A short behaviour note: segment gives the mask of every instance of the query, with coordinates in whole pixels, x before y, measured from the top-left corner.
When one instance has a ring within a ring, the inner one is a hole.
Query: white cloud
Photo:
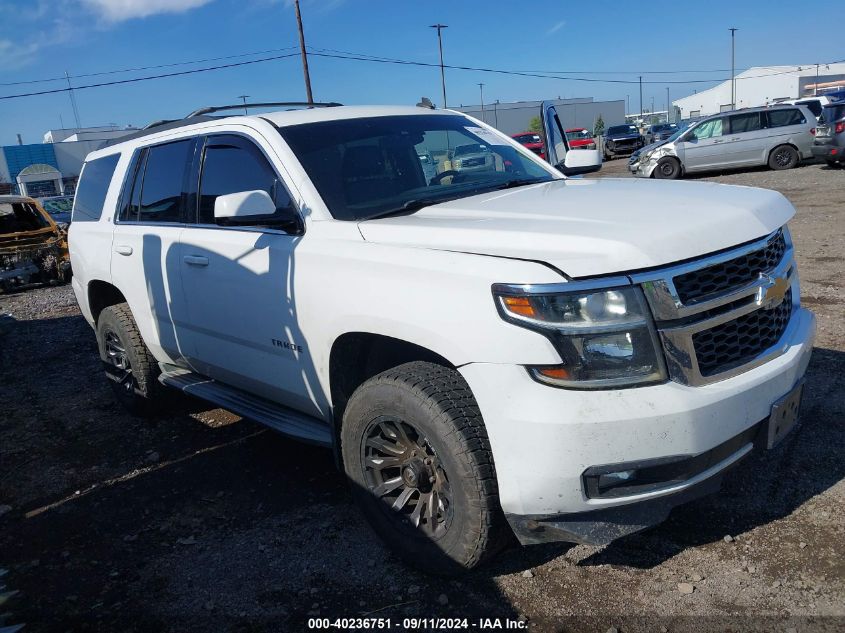
[[[553,25],[547,32],[547,36],[555,33],[561,29],[566,25],[566,21],[562,20]]]
[[[37,54],[41,47],[37,41],[13,41],[6,39],[0,39],[0,57],[3,61],[4,70],[15,70],[29,65],[35,61]]]
[[[83,4],[87,6],[105,20],[109,22],[118,22],[138,18],[142,18],[161,13],[180,13],[206,5],[213,0],[82,0]]]

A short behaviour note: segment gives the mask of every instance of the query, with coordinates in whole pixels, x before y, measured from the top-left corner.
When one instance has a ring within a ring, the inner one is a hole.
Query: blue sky
[[[737,69],[760,65],[805,64],[842,60],[845,54],[836,39],[815,36],[818,17],[814,10],[794,11],[795,3],[776,0],[653,3],[654,16],[632,4],[608,0],[495,2],[491,1],[413,2],[398,0],[301,0],[307,43],[313,47],[433,63],[438,62],[436,34],[428,25],[443,22],[446,64],[533,71],[592,71],[607,73],[577,76],[634,81],[639,73],[656,84],[644,84],[644,107],[665,108],[666,85],[674,99],[715,84],[666,84],[666,80],[718,79],[730,68],[730,26],[737,27]],[[298,43],[291,0],[0,0],[0,84],[75,75],[295,47]],[[75,91],[82,125],[143,125],[155,119],[179,117],[203,105],[235,102],[242,93],[254,100],[302,100],[304,95],[300,58],[295,57],[223,70],[124,85]],[[439,69],[309,57],[315,99],[351,103],[415,103],[423,94],[440,104]],[[639,108],[637,84],[593,83],[446,70],[449,105],[479,103],[478,82],[482,82],[486,102],[581,96],[623,100],[629,94],[632,111]],[[46,129],[73,126],[73,115],[67,92],[0,101],[0,144],[13,144],[18,132],[26,142],[40,142]],[[186,66],[74,79],[76,85],[225,64],[223,60]],[[60,82],[0,86],[0,96],[65,86]],[[687,71],[672,75],[648,74],[660,70]],[[253,59],[260,56],[234,58],[227,63]],[[724,72],[702,73],[689,71],[715,69]]]

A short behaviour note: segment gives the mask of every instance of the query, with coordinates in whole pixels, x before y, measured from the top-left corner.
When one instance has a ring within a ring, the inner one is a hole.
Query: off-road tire
[[[513,537],[499,505],[497,482],[490,444],[479,409],[467,383],[457,371],[428,362],[410,362],[386,371],[366,381],[352,395],[344,413],[341,431],[341,446],[345,472],[351,484],[353,497],[374,530],[392,550],[411,565],[433,574],[448,576],[459,574],[478,565],[496,554]],[[365,444],[376,423],[387,418],[394,418],[406,423],[424,435],[449,478],[451,521],[440,539],[425,536],[420,528],[414,528],[372,491],[365,466]]]
[[[681,173],[681,168],[680,163],[676,158],[670,157],[663,157],[658,162],[653,172],[655,179],[676,179],[680,177]]]
[[[135,415],[150,415],[159,411],[169,399],[169,390],[158,382],[160,371],[159,365],[143,341],[128,304],[120,303],[106,308],[101,312],[97,321],[97,339],[101,359],[105,366],[106,376],[117,398],[128,411]],[[131,376],[122,382],[118,381],[117,370],[109,355],[106,344],[110,334],[116,336],[125,351],[126,359],[131,370]],[[132,386],[127,386],[130,381]]]
[[[798,153],[795,148],[789,145],[781,145],[776,147],[771,151],[768,162],[769,167],[774,170],[780,170],[791,169],[797,166],[799,159]]]

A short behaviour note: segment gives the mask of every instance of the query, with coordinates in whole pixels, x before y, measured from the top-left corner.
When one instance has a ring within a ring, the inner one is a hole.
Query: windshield
[[[427,205],[521,184],[553,180],[554,176],[544,167],[525,155],[507,140],[459,115],[422,114],[336,120],[280,127],[280,132],[300,161],[334,217],[340,220],[363,220],[396,212],[411,211]],[[433,168],[423,169],[419,156],[430,156],[434,163]]]
[[[51,226],[35,206],[27,202],[14,202],[12,203],[0,203],[0,234],[9,234],[36,230]]]
[[[568,140],[575,140],[588,139],[592,138],[590,132],[585,129],[579,130],[566,130],[566,136]]]
[[[612,126],[608,128],[607,134],[610,135],[637,134],[638,134],[638,127],[631,125],[621,125],[619,126]]]

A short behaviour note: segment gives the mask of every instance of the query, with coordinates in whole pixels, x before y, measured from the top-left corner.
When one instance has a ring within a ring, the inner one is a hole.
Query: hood
[[[478,195],[434,205],[411,214],[359,222],[359,228],[365,240],[386,245],[443,250],[546,262],[573,278],[630,272],[690,259],[763,237],[786,223],[794,213],[793,207],[778,191],[717,184],[637,179],[563,179],[545,183]],[[503,282],[531,282],[520,278]]]

